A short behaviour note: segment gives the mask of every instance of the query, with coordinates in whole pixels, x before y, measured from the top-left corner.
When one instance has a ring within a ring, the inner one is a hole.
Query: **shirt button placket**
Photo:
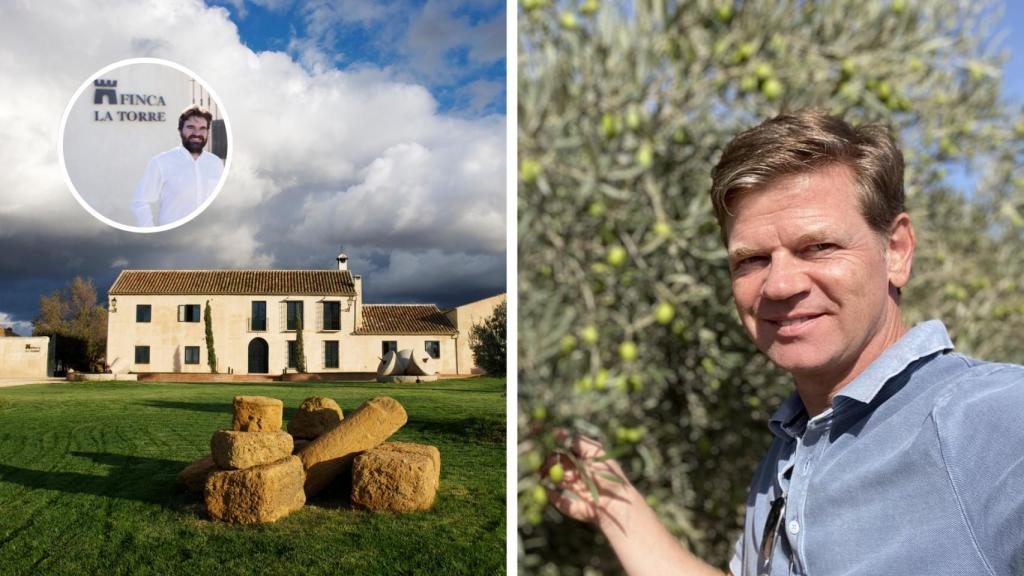
[[[799,443],[797,453],[798,462],[796,467],[797,473],[794,479],[797,489],[790,493],[793,497],[788,508],[790,512],[785,525],[785,531],[791,545],[791,550],[789,566],[789,574],[804,575],[799,558],[801,558],[804,526],[802,524],[802,514],[808,494],[807,491],[813,471],[815,456],[820,449],[820,431],[814,423],[810,423]]]
[[[202,192],[201,177],[201,173],[198,160],[194,160],[195,186],[195,206],[198,206],[200,203]]]

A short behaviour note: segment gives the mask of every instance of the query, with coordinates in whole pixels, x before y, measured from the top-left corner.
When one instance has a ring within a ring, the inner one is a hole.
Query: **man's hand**
[[[557,453],[549,457],[541,471],[544,476],[552,479],[556,489],[547,491],[549,500],[563,515],[579,521],[600,525],[614,521],[617,514],[628,511],[630,497],[637,495],[631,484],[627,481],[619,464],[608,457],[602,445],[596,440],[578,434],[571,437],[568,453]],[[557,439],[563,444],[569,439],[568,431],[560,430]]]
[[[568,448],[549,457],[540,472],[552,480],[555,489],[548,492],[549,501],[565,516],[597,525],[608,539],[626,572],[632,576],[643,575],[683,574],[693,576],[723,576],[721,572],[703,562],[681,546],[660,522],[656,514],[626,479],[619,464],[607,456],[603,446],[595,440],[576,434],[570,438],[568,432],[561,430],[558,434],[559,443]]]

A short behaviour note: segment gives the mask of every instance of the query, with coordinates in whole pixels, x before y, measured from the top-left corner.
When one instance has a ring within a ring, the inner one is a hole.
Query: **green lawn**
[[[0,573],[5,574],[463,574],[492,574],[505,572],[505,379],[476,379],[404,385],[365,383],[260,384],[66,383],[0,388]],[[231,398],[238,394],[270,396],[284,400],[286,421],[308,395],[333,397],[347,414],[372,396],[387,395],[399,400],[409,413],[409,423],[390,439],[437,445],[442,455],[441,483],[433,510],[414,514],[372,513],[350,509],[339,486],[331,487],[300,510],[275,523],[263,526],[235,526],[209,521],[200,498],[176,488],[175,475],[190,462],[208,453],[213,431],[231,427]]]

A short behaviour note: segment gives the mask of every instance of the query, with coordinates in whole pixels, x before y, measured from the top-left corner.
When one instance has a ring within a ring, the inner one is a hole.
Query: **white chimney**
[[[344,253],[339,253],[336,258],[338,265],[338,270],[348,270],[348,256]]]

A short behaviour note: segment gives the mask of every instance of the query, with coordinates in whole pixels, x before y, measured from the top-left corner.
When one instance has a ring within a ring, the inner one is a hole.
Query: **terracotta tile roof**
[[[217,295],[221,294],[254,295],[286,295],[295,294],[355,296],[354,280],[349,270],[143,270],[123,270],[107,293],[111,296],[120,295]]]
[[[443,313],[434,305],[413,305],[370,304],[362,306],[362,325],[354,334],[375,335],[406,334],[457,334],[457,330]]]

